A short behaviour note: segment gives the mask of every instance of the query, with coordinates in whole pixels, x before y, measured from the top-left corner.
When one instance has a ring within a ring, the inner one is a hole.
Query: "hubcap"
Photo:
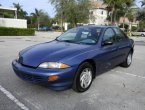
[[[85,89],[85,88],[89,87],[90,83],[91,85],[92,77],[92,72],[90,68],[85,68],[82,72],[80,76],[80,83],[81,87]]]
[[[132,55],[131,52],[128,56],[127,60],[127,64],[130,65],[132,61]]]

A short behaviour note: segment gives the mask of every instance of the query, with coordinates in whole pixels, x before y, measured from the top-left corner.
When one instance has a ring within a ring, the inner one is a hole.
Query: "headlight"
[[[56,69],[56,68],[60,69],[69,68],[70,66],[69,65],[57,62],[45,62],[41,64],[40,63],[39,68],[49,68]]]

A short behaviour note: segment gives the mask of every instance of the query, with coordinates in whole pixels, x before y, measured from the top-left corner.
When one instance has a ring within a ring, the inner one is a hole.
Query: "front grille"
[[[16,71],[16,73],[21,79],[33,82],[37,83],[42,82],[43,82],[45,78],[41,76],[28,74],[26,73]]]

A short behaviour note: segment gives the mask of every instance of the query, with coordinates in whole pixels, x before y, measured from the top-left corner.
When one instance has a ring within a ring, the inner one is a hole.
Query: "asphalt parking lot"
[[[0,110],[145,110],[145,38],[132,38],[136,41],[134,57],[133,58],[133,62],[130,68],[123,68],[119,66],[111,70],[96,77],[91,87],[87,92],[83,93],[77,93],[70,89],[63,91],[57,91],[49,90],[48,88],[37,85],[32,84],[21,80],[15,75],[12,69],[11,64],[12,60],[18,56],[18,52],[23,49],[29,46],[43,42],[47,42],[51,40],[60,35],[60,33],[49,32],[51,33],[36,33],[36,36],[24,37],[23,36],[19,37],[14,37],[4,36],[0,37]]]

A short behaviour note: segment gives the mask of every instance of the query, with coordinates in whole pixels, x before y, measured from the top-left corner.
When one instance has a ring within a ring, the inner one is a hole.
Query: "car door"
[[[114,29],[116,36],[115,34],[116,40],[116,46],[118,46],[118,55],[119,53],[118,58],[118,64],[123,62],[126,58],[126,57],[130,50],[130,43],[129,39],[119,28],[115,27],[112,29]]]
[[[115,65],[116,65],[117,59],[119,58],[117,58],[119,54],[118,53],[117,48],[118,50],[118,47],[115,42],[116,42],[115,39],[115,33],[112,28],[107,28],[104,33],[103,36],[103,38],[101,40],[101,44],[100,44],[101,46],[99,52],[100,50],[99,54],[100,53],[98,57],[98,62],[100,62],[99,71],[101,72],[105,70],[105,71],[109,69]],[[108,42],[108,44],[103,44],[106,42]],[[109,43],[110,41],[110,45]]]

